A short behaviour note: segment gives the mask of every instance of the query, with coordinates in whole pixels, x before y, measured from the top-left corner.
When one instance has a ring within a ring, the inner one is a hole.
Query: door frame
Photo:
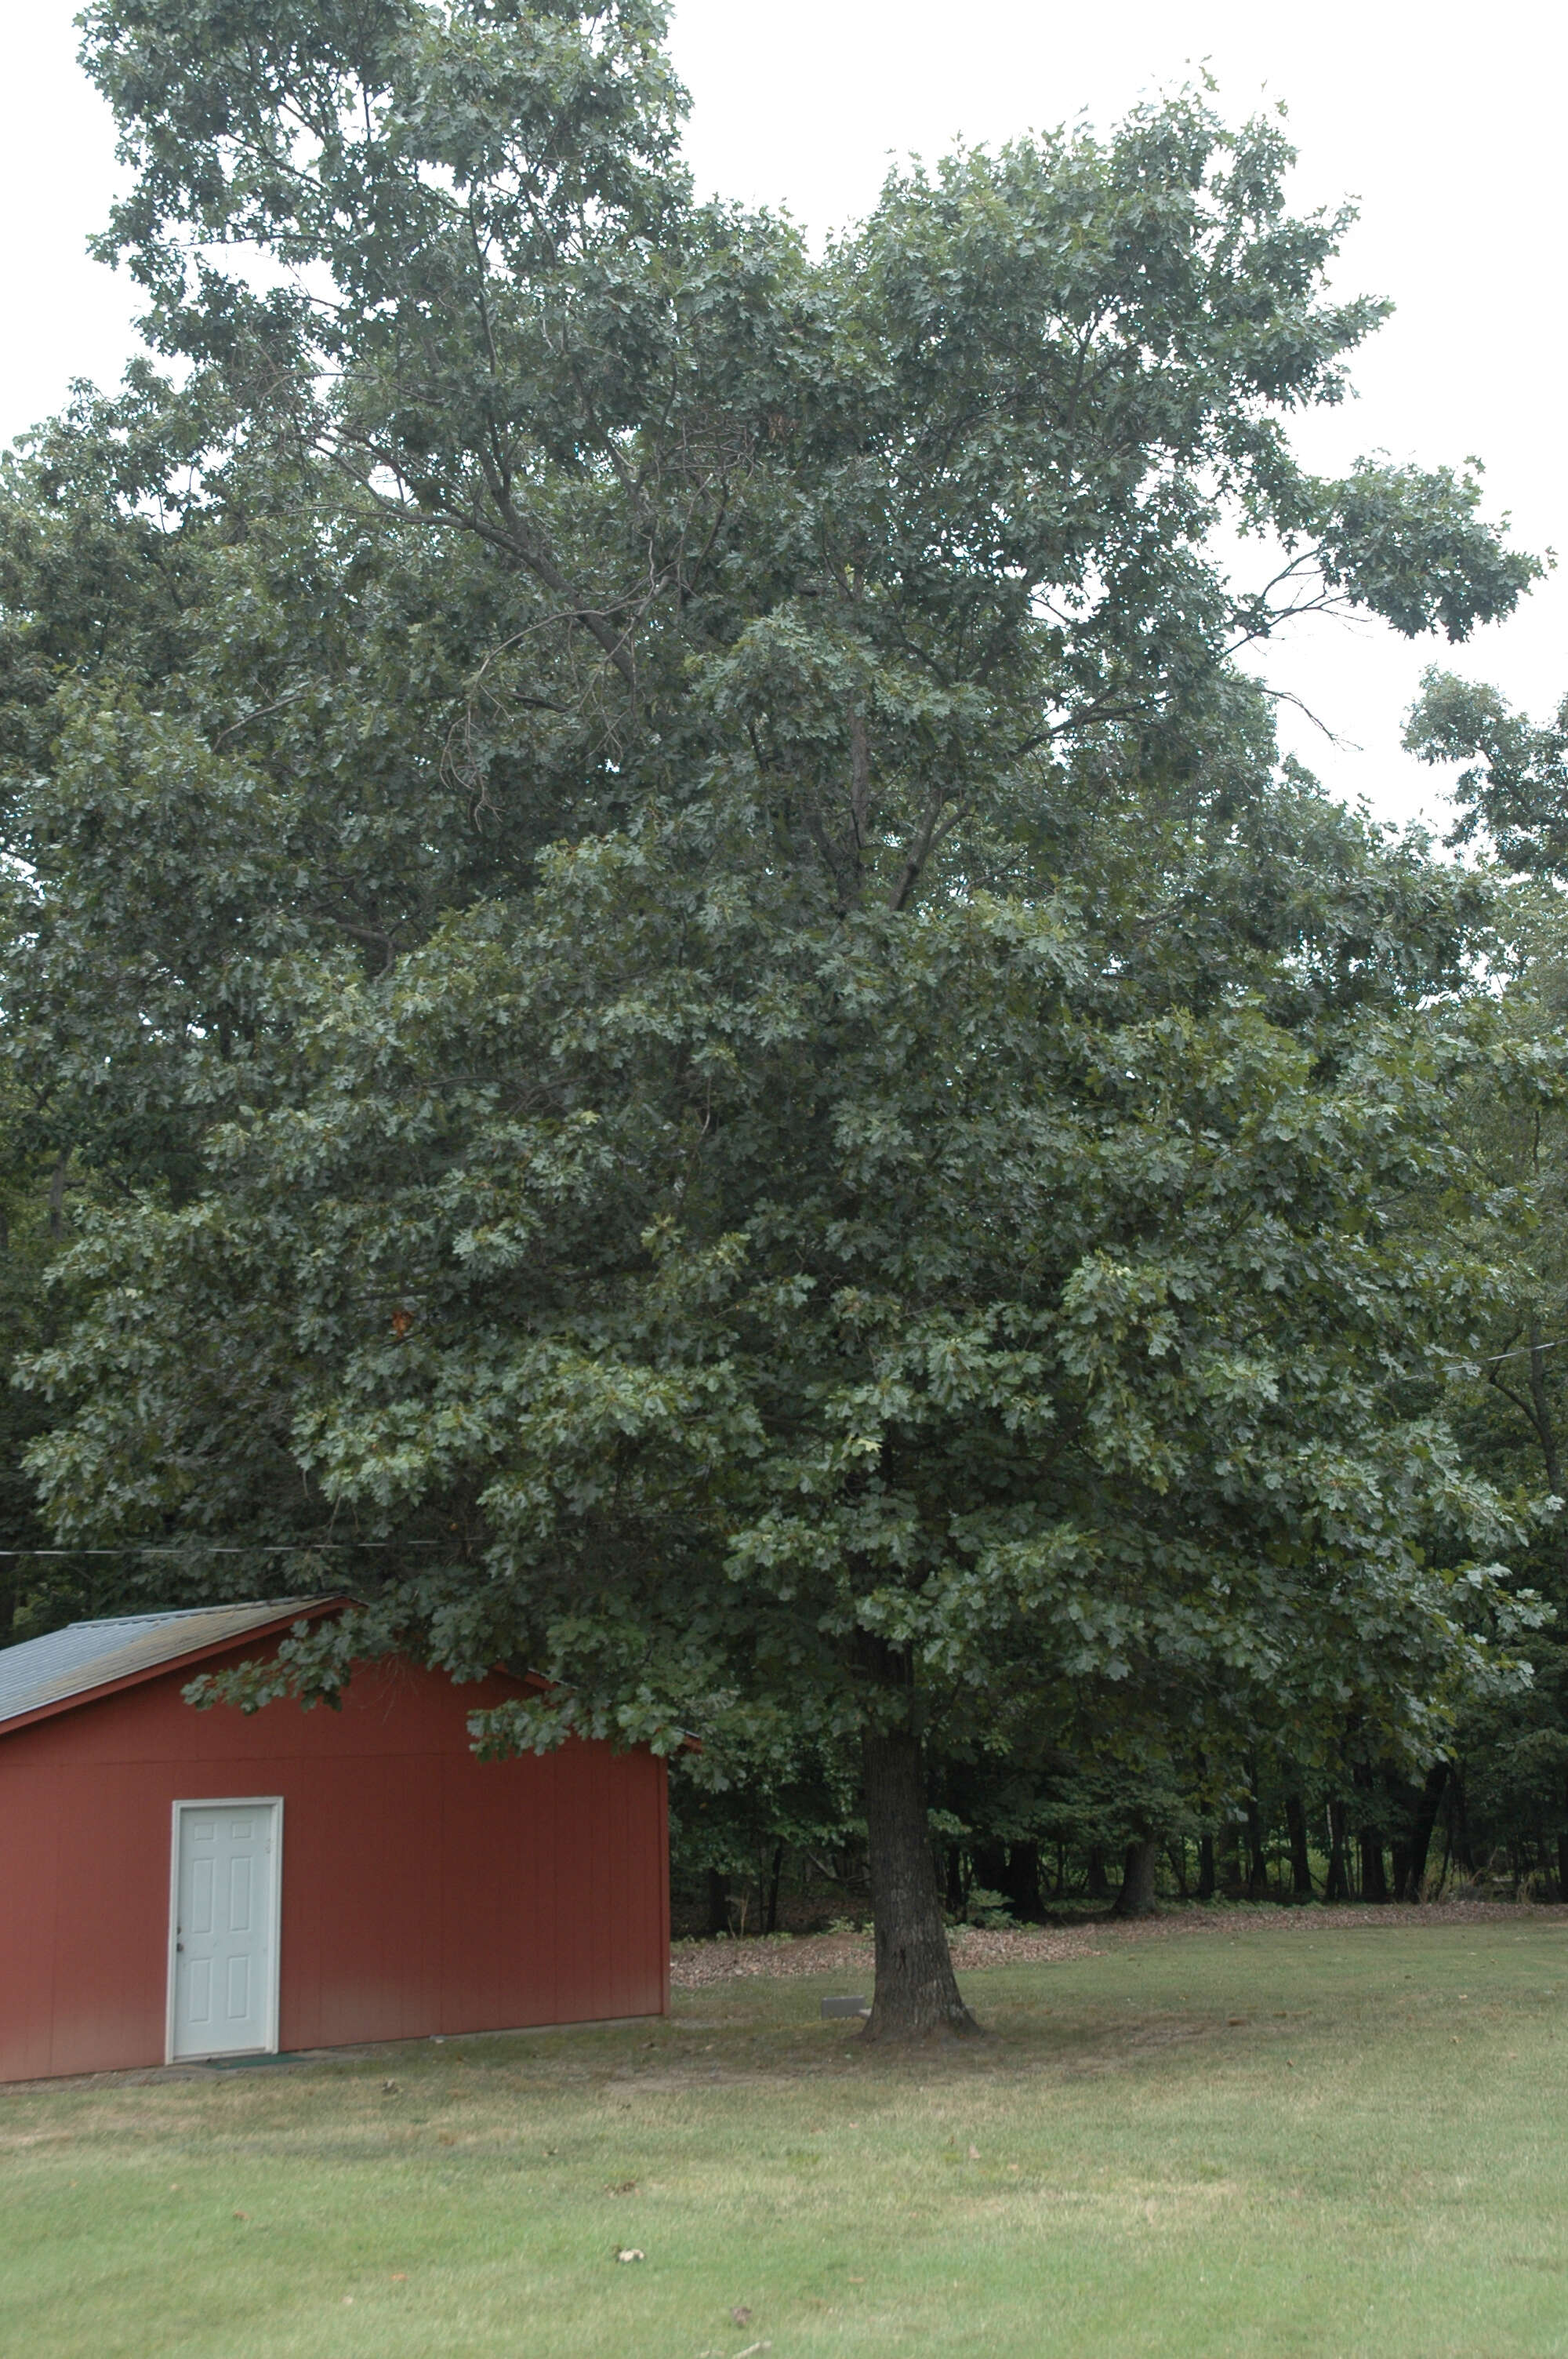
[[[219,2052],[239,2054],[278,2053],[281,1947],[281,1911],[284,1798],[279,1795],[233,1797],[219,1795],[174,1799],[171,1808],[171,1850],[168,1912],[165,2065],[202,2060],[199,2058],[175,2057],[177,1938],[182,1815],[187,1810],[224,1809],[267,1809],[273,1812],[274,1827],[270,1891],[272,1940],[265,2025],[266,2037],[259,2049]]]

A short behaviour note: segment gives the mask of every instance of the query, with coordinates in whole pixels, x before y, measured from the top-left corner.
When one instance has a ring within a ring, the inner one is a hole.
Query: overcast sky
[[[695,100],[687,147],[701,190],[785,206],[816,234],[845,224],[870,207],[889,161],[912,152],[934,158],[957,142],[990,143],[1078,116],[1106,126],[1143,93],[1181,83],[1206,61],[1233,117],[1283,99],[1300,155],[1298,202],[1359,201],[1338,285],[1393,297],[1399,310],[1357,365],[1357,401],[1304,429],[1300,445],[1314,466],[1341,470],[1363,451],[1432,462],[1478,454],[1487,463],[1489,509],[1509,512],[1524,546],[1562,549],[1566,562],[1514,618],[1451,655],[1437,642],[1405,643],[1376,624],[1314,623],[1269,653],[1266,675],[1319,713],[1337,745],[1286,707],[1282,733],[1322,777],[1391,816],[1444,817],[1433,780],[1399,750],[1400,726],[1424,664],[1436,658],[1487,679],[1544,719],[1568,690],[1568,472],[1563,463],[1563,116],[1568,18],[1557,7],[1499,0],[1484,8],[1322,0],[1308,8],[1129,0],[1096,11],[1036,0],[803,0],[764,7],[734,0],[678,0],[674,27],[675,60]],[[123,280],[85,259],[114,182],[112,129],[79,70],[70,5],[37,0],[7,11],[6,74],[0,102],[1,441],[59,405],[72,375],[113,383],[132,343],[134,303]]]

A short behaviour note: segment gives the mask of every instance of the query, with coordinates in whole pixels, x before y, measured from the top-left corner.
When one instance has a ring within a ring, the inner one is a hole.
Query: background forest
[[[1292,416],[1335,401],[1384,307],[1326,291],[1342,220],[1291,215],[1278,122],[1230,126],[1200,97],[891,179],[873,215],[819,255],[782,218],[694,202],[657,5],[98,0],[85,56],[119,116],[133,181],[103,239],[146,290],[147,351],[113,397],[88,389],[8,457],[0,493],[0,794],[5,838],[0,1637],[149,1604],[343,1591],[362,1609],[243,1689],[330,1697],[356,1653],[407,1646],[464,1675],[500,1658],[544,1668],[557,1689],[477,1732],[497,1752],[587,1732],[704,1751],[676,1756],[677,1894],[694,1924],[772,1929],[781,1900],[912,1927],[914,2017],[958,2007],[932,1959],[933,1841],[951,1916],[1028,1916],[1065,1897],[1418,1897],[1441,1875],[1568,1897],[1564,1509],[1568,713],[1545,729],[1434,670],[1410,742],[1462,771],[1451,843],[1376,826],[1278,756],[1270,701],[1240,659],[1305,611],[1351,607],[1454,641],[1511,609],[1541,568],[1485,520],[1474,472],[1366,463],[1328,482],[1292,457]]]

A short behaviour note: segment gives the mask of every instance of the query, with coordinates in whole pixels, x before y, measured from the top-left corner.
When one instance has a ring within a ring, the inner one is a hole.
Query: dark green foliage
[[[1495,690],[1433,671],[1427,674],[1405,735],[1408,747],[1428,762],[1473,762],[1455,782],[1454,793],[1463,809],[1454,841],[1469,843],[1483,834],[1509,869],[1561,879],[1568,858],[1568,706],[1560,711],[1552,724],[1538,728],[1511,710]]]
[[[381,976],[294,983],[288,1091],[212,1136],[214,1182],[193,1201],[99,1220],[71,1256],[82,1318],[35,1374],[92,1404],[37,1456],[62,1532],[316,1528],[330,1506],[376,1540],[427,1547],[369,1625],[384,1641],[417,1624],[458,1667],[523,1652],[573,1686],[573,1701],[518,1716],[508,1739],[582,1724],[663,1740],[729,1682],[783,1684],[825,1729],[855,1723],[863,1633],[926,1666],[946,1737],[1000,1744],[1087,1685],[1147,1744],[1179,1691],[1192,1743],[1212,1714],[1427,1713],[1487,1582],[1479,1568],[1510,1528],[1420,1406],[1460,1273],[1393,1216],[1443,1163],[1440,1102],[1471,1051],[1388,1018],[1318,1078],[1322,1056],[1246,1006],[1144,1015],[1084,929],[1044,898],[1027,908],[972,894],[911,922],[873,908],[822,935],[790,924],[791,880],[742,882],[743,863],[687,821],[552,857],[549,891],[526,914],[481,906]]]
[[[408,1644],[460,1670],[521,1658],[556,1675],[549,1701],[492,1719],[488,1745],[705,1734],[698,1775],[795,1831],[831,1826],[853,1745],[913,1728],[955,1782],[1042,1765],[1014,1817],[1050,1834],[1049,1777],[1118,1780],[1129,1841],[1188,1796],[1227,1809],[1245,1757],[1328,1761],[1354,1723],[1363,1763],[1422,1764],[1465,1701],[1495,1696],[1528,1609],[1498,1568],[1530,1513],[1467,1470],[1441,1419],[1443,1375],[1494,1292],[1474,1173],[1440,1116],[1491,1056],[1487,1016],[1464,1005],[1492,919],[1486,890],[1339,811],[1276,756],[1264,701],[1230,658],[1302,607],[1352,604],[1455,638],[1510,605],[1538,570],[1479,521],[1470,480],[1368,466],[1335,484],[1299,469],[1283,431],[1293,409],[1340,397],[1346,359],[1383,309],[1325,293],[1342,221],[1288,213],[1277,125],[1229,130],[1191,96],[1139,111],[1108,140],[1064,133],[892,178],[869,222],[816,259],[785,222],[690,203],[657,7],[332,5],[103,0],[86,38],[135,176],[106,239],[149,290],[153,344],[191,366],[178,389],[141,366],[117,403],[84,395],[12,465],[0,508],[0,731],[14,925],[5,997],[16,1071],[92,1190],[29,1381],[51,1419],[30,1458],[61,1535],[190,1550],[126,1575],[126,1593],[254,1588],[330,1535],[364,1614],[293,1657],[287,1680],[330,1690],[355,1647]],[[1215,549],[1236,523],[1282,538],[1287,571],[1265,593],[1231,582]]]

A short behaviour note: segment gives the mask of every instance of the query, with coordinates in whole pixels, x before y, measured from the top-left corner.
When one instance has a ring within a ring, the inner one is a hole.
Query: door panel
[[[276,1931],[274,1905],[279,1805],[272,1803],[181,1805],[177,1812],[173,1994],[170,2051],[172,2059],[254,2051],[275,2045],[273,2000],[276,1983]]]

